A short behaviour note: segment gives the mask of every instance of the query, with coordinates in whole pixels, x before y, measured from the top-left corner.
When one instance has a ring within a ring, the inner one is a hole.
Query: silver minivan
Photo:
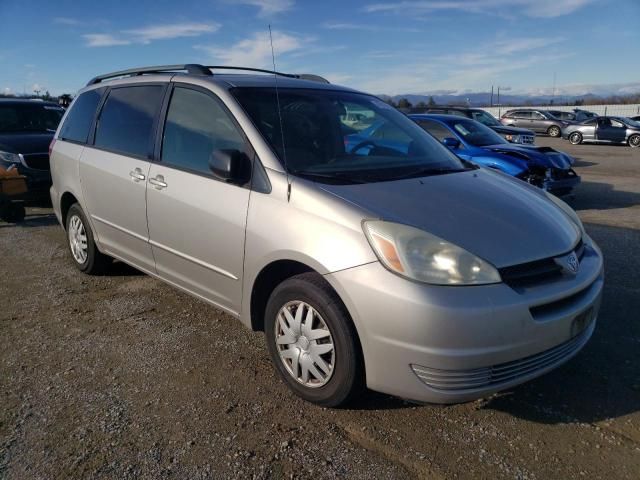
[[[318,77],[252,72],[243,74],[194,64],[127,70],[97,77],[81,90],[64,117],[52,144],[52,201],[56,215],[66,231],[72,259],[80,270],[90,274],[104,271],[115,258],[226,311],[253,330],[264,331],[270,356],[280,377],[300,397],[324,406],[340,406],[366,387],[416,401],[442,403],[469,401],[532,379],[567,361],[583,347],[594,331],[603,285],[603,256],[572,209],[562,201],[519,180],[463,161],[407,117],[376,97],[330,84]],[[359,112],[366,121],[350,123],[348,112]]]

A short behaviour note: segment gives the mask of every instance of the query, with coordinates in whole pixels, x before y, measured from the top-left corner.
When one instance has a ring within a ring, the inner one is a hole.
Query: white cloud
[[[509,72],[519,71],[539,65],[548,65],[567,57],[568,53],[554,47],[564,40],[559,37],[511,37],[478,45],[470,50],[458,53],[453,51],[445,55],[431,58],[424,62],[409,59],[400,65],[395,65],[387,69],[376,69],[375,74],[358,82],[358,87],[374,93],[395,94],[422,93],[429,89],[452,89],[459,91],[499,79]],[[365,58],[385,58],[386,51],[375,51],[364,54]]]
[[[3,94],[8,95],[12,94],[12,89],[10,87],[6,87],[4,88],[3,89]]]
[[[131,35],[133,41],[147,44],[155,40],[170,39],[184,37],[193,37],[208,33],[213,33],[219,29],[220,25],[216,23],[181,23],[179,24],[153,25],[141,28],[123,31],[124,34]]]
[[[215,32],[220,28],[220,24],[213,22],[209,23],[183,23],[154,25],[128,30],[124,30],[116,34],[106,33],[85,34],[86,46],[93,47],[101,47],[127,45],[135,43],[143,44],[147,44],[157,40],[163,40],[187,37],[193,37]]]
[[[254,6],[259,8],[259,16],[267,16],[279,13],[290,10],[294,5],[294,0],[238,0],[233,3],[238,4],[244,4]]]
[[[388,12],[406,15],[410,13],[429,13],[437,11],[461,11],[471,13],[483,13],[509,15],[515,13],[522,13],[531,17],[544,17],[551,18],[570,14],[596,0],[423,0],[421,1],[409,1],[374,3],[365,6],[364,10],[369,13],[382,12]]]
[[[109,34],[86,34],[82,36],[86,41],[86,46],[91,47],[101,47],[116,46],[127,45],[131,43],[131,41],[123,38],[118,38],[113,35]]]
[[[338,22],[327,22],[322,25],[323,28],[331,30],[342,30],[365,31],[390,31],[413,32],[420,32],[420,29],[408,27],[390,27],[370,24],[362,23]]]
[[[255,33],[250,37],[227,47],[196,45],[194,48],[207,52],[210,56],[226,65],[234,65],[258,68],[272,68],[272,62],[271,45],[268,31]],[[272,31],[273,43],[273,47],[277,63],[281,56],[301,49],[307,40],[277,31]]]

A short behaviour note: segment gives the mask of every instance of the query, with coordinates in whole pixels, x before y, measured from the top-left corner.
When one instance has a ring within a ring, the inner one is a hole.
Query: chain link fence
[[[590,111],[600,115],[605,115],[627,117],[632,117],[640,115],[640,104],[614,104],[610,105],[586,105],[580,106],[576,105],[572,106],[517,106],[504,106],[482,107],[485,110],[497,118],[507,111],[520,108],[525,109],[555,110],[571,112],[575,109],[580,109]]]

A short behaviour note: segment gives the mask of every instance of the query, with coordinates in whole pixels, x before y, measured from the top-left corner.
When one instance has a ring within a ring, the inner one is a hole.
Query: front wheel
[[[636,148],[640,147],[640,135],[637,134],[631,135],[628,140],[629,147]]]
[[[265,315],[265,329],[267,346],[276,371],[292,391],[305,400],[327,407],[337,407],[345,404],[356,396],[364,387],[364,376],[360,348],[355,329],[347,311],[337,294],[319,274],[305,273],[286,280],[275,289],[269,299]]]
[[[81,271],[88,274],[99,274],[104,272],[111,263],[111,258],[101,253],[97,248],[91,228],[80,206],[76,203],[70,207],[67,215],[66,222],[67,240],[71,255],[75,265]]]
[[[559,137],[561,134],[561,129],[557,126],[550,126],[547,132],[551,137]]]
[[[574,145],[577,145],[581,143],[582,141],[582,136],[579,132],[575,132],[571,134],[570,133],[569,139],[570,143]]]

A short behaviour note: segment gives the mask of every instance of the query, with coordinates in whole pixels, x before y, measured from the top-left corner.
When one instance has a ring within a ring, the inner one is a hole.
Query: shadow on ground
[[[608,183],[601,182],[583,181],[578,187],[575,192],[575,198],[568,203],[576,210],[604,210],[625,208],[640,205],[640,194],[621,190],[616,190],[614,186]]]

